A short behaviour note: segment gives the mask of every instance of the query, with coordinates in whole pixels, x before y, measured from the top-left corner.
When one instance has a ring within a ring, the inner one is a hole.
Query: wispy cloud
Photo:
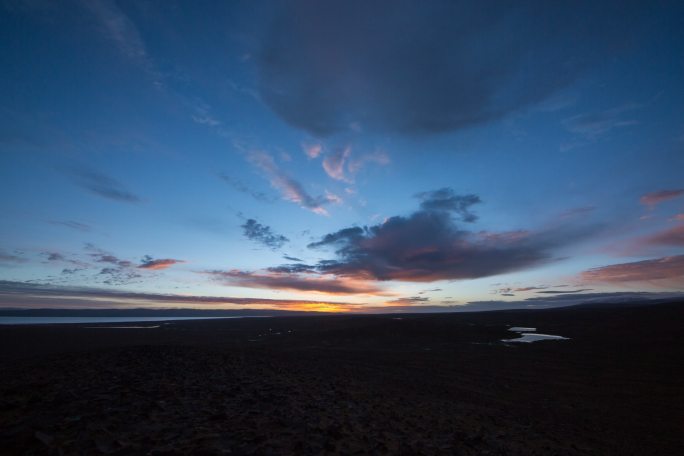
[[[614,254],[631,256],[644,255],[650,254],[655,255],[664,253],[664,249],[670,247],[680,247],[684,246],[684,225],[680,224],[679,225],[669,228],[644,236],[617,243],[608,247],[606,250]]]
[[[141,201],[141,198],[124,187],[120,182],[113,178],[102,173],[88,169],[76,169],[72,173],[76,184],[92,193],[105,198],[117,201],[129,203],[137,203]]]
[[[598,208],[595,206],[581,206],[583,207],[578,207],[567,210],[559,214],[559,219],[569,219],[582,216],[586,216],[586,215],[594,212]]]
[[[581,278],[585,281],[590,282],[616,283],[637,282],[668,281],[674,284],[676,280],[680,288],[684,288],[682,279],[684,279],[684,255],[677,255],[634,262],[616,264],[589,269],[581,274]]]
[[[257,191],[249,187],[239,180],[235,178],[224,173],[221,173],[217,176],[223,181],[239,192],[247,194],[251,196],[255,199],[262,202],[272,202],[272,198],[262,192]]]
[[[47,222],[53,225],[63,226],[79,231],[86,232],[91,231],[92,227],[89,225],[83,223],[70,220],[58,221],[60,220],[55,220]]]
[[[251,240],[259,243],[273,250],[276,250],[284,246],[289,240],[287,237],[273,232],[271,227],[258,223],[255,219],[248,219],[242,226],[244,236]]]
[[[389,155],[385,152],[380,150],[376,150],[375,152],[363,154],[354,157],[349,161],[347,166],[349,171],[352,175],[357,173],[365,166],[370,163],[375,164],[380,166],[384,166],[389,165],[391,161]]]
[[[644,238],[639,241],[643,244],[669,246],[684,246],[684,225],[679,225]]]
[[[605,134],[615,129],[631,126],[638,124],[640,122],[625,116],[630,112],[642,106],[635,104],[627,104],[622,106],[602,111],[577,115],[566,119],[562,122],[566,129],[573,133],[577,133],[586,137],[592,139]]]
[[[222,123],[212,115],[209,108],[206,104],[201,103],[197,103],[194,107],[194,113],[190,116],[194,122],[202,125],[206,125],[210,127],[218,127]]]
[[[262,151],[253,151],[248,154],[248,160],[264,172],[268,178],[272,186],[281,192],[282,197],[286,200],[296,203],[302,207],[320,215],[328,215],[327,211],[323,206],[331,202],[330,198],[324,196],[314,197],[307,193],[299,182],[290,177],[279,168],[275,162],[272,156]]]
[[[322,163],[323,168],[328,175],[330,177],[336,180],[347,182],[352,182],[345,174],[345,165],[351,154],[351,146],[346,146],[346,147],[339,149],[332,153],[326,155]]]
[[[640,197],[640,203],[644,205],[649,207],[653,207],[663,202],[680,197],[680,196],[684,195],[684,189],[668,189],[666,190],[662,190],[645,194]]]
[[[103,32],[118,48],[125,56],[142,65],[147,66],[151,65],[149,61],[145,45],[137,28],[127,15],[119,8],[115,1],[111,0],[82,0],[81,4],[93,14],[97,20]]]
[[[0,249],[0,263],[23,263],[28,261],[27,259],[13,253],[9,253]]]

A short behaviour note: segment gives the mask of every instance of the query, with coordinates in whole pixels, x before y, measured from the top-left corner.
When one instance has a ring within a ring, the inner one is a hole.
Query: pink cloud
[[[351,148],[348,146],[343,149],[327,155],[324,159],[322,164],[325,171],[330,177],[336,180],[347,182],[350,182],[349,178],[345,175],[345,164],[351,154]]]
[[[595,268],[585,271],[581,274],[581,278],[586,281],[591,282],[617,283],[630,282],[659,281],[684,278],[684,255],[678,255],[634,262],[617,264]]]
[[[328,215],[327,210],[322,206],[333,201],[324,196],[314,197],[307,193],[299,182],[295,180],[283,172],[277,165],[271,155],[261,151],[251,151],[248,156],[249,160],[266,174],[272,186],[281,192],[282,197],[286,200],[296,203],[301,207],[309,210],[320,215]]]
[[[673,199],[684,195],[684,189],[675,189],[673,190],[664,190],[648,193],[642,196],[640,199],[641,204],[652,207],[665,201]]]
[[[308,144],[304,143],[306,144],[302,144],[302,148],[307,157],[311,159],[315,159],[315,158],[319,157],[323,150],[323,146],[322,145],[318,143],[314,144]]]
[[[684,246],[684,225],[680,225],[645,238],[641,241],[646,244],[655,245],[663,245]]]

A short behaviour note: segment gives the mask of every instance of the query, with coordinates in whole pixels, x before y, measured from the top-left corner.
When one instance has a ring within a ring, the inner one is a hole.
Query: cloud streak
[[[602,111],[577,115],[564,120],[563,123],[566,129],[573,133],[577,133],[592,139],[605,134],[615,129],[632,126],[638,124],[637,120],[625,118],[624,114],[640,107],[639,105],[631,104]]]
[[[320,215],[328,215],[327,211],[323,206],[332,202],[331,198],[326,196],[313,197],[305,191],[302,185],[282,171],[276,164],[271,155],[261,151],[252,151],[248,156],[249,161],[265,173],[273,187],[280,191],[283,199],[296,203],[301,207],[309,210]]]
[[[141,201],[140,197],[129,191],[119,182],[115,179],[102,173],[93,170],[83,169],[78,170],[74,170],[73,174],[76,184],[92,193],[107,199],[128,203],[137,203]]]
[[[680,197],[680,196],[684,195],[684,189],[670,189],[668,190],[662,190],[645,194],[640,198],[640,203],[644,205],[649,207],[653,207],[663,202]]]
[[[677,281],[681,289],[684,277],[684,255],[676,255],[634,262],[616,264],[589,269],[581,274],[581,279],[588,282],[616,283],[663,281]]]
[[[273,272],[260,273],[254,272],[235,270],[221,271],[216,270],[205,272],[215,280],[225,285],[243,287],[294,291],[313,292],[336,295],[351,295],[355,294],[370,295],[387,295],[385,291],[372,283],[361,280],[345,278],[331,278],[289,273]]]

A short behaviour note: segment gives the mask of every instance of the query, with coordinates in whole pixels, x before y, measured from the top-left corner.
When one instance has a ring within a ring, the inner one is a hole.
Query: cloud
[[[256,191],[250,188],[240,181],[226,174],[222,173],[219,174],[219,178],[226,183],[239,192],[247,194],[251,196],[255,199],[262,202],[272,202],[272,199],[264,193]]]
[[[127,268],[132,266],[134,264],[130,261],[121,259],[111,254],[107,253],[103,251],[97,251],[88,255],[93,258],[95,262],[102,263],[107,263],[118,266],[123,268]]]
[[[304,143],[306,144],[302,144],[302,149],[309,159],[314,159],[320,156],[323,150],[323,146],[319,143],[309,144]]]
[[[269,179],[272,186],[281,192],[282,197],[286,200],[296,203],[302,207],[320,215],[328,215],[327,210],[322,206],[332,202],[329,198],[324,196],[314,197],[308,194],[304,189],[300,183],[290,177],[278,168],[272,156],[262,151],[252,151],[248,156],[249,160],[266,174]]]
[[[183,263],[185,261],[174,259],[154,259],[147,254],[143,259],[140,265],[136,266],[140,269],[155,270],[161,270],[166,269],[176,264]]]
[[[525,287],[515,288],[514,291],[519,292],[531,291],[536,290],[541,290],[546,288],[548,287],[542,286],[528,286],[530,287]]]
[[[577,115],[564,120],[563,124],[569,132],[580,134],[589,138],[595,138],[618,128],[622,128],[639,124],[636,120],[624,118],[625,113],[641,107],[640,105],[630,104],[619,107],[602,111]]]
[[[261,50],[254,55],[259,73],[259,91],[266,104],[288,123],[318,136],[361,129],[366,132],[396,132],[408,134],[430,134],[456,130],[498,119],[510,113],[540,102],[574,82],[583,72],[629,46],[639,35],[637,2],[578,3],[566,1],[540,6],[538,2],[527,1],[510,4],[493,0],[475,3],[464,1],[399,2],[391,4],[365,1],[327,2],[299,0],[274,8],[273,21],[261,40]]]
[[[420,294],[424,294],[434,292],[438,292],[443,290],[440,288],[434,288],[432,289],[423,290],[417,293]]]
[[[384,166],[388,165],[391,161],[389,156],[387,153],[378,150],[374,152],[362,155],[349,161],[348,165],[348,169],[351,174],[355,174],[359,171],[368,163],[373,163],[380,166]]]
[[[266,268],[270,272],[276,273],[295,274],[305,273],[316,274],[316,266],[300,263],[288,264]]]
[[[349,178],[345,174],[345,164],[351,154],[351,148],[348,146],[327,155],[323,160],[322,165],[326,173],[333,179],[345,182],[351,182]]]
[[[320,261],[316,266],[319,272],[363,279],[386,280],[399,280],[415,282],[481,278],[534,267],[554,260],[554,250],[567,246],[584,238],[591,230],[566,226],[536,231],[521,230],[495,233],[482,231],[474,232],[463,230],[452,217],[452,212],[466,220],[472,220],[473,216],[467,209],[479,199],[476,195],[459,196],[449,189],[423,193],[421,209],[408,216],[395,216],[378,225],[367,227],[350,227],[323,236],[321,240],[309,244],[309,248],[333,248],[337,259]]]
[[[65,221],[53,221],[47,222],[53,225],[58,225],[63,226],[79,231],[86,232],[91,231],[92,227],[86,224],[74,221],[67,220]]]
[[[560,219],[566,219],[573,218],[586,215],[595,211],[598,208],[595,206],[585,206],[581,207],[578,207],[567,210],[561,213],[559,216]]]
[[[97,281],[110,285],[122,285],[129,284],[144,277],[140,274],[139,270],[162,270],[185,261],[173,259],[154,259],[148,255],[144,256],[140,264],[135,264],[131,260],[122,259],[91,244],[86,244],[85,249],[91,253],[87,254],[92,258],[95,263],[103,263],[112,266],[106,266],[101,268],[94,278]]]
[[[684,255],[677,255],[634,262],[617,264],[594,268],[583,272],[580,277],[587,282],[615,283],[636,282],[661,281],[672,281],[677,280],[681,289],[684,277]]]
[[[239,297],[224,297],[193,295],[181,295],[150,293],[138,293],[88,287],[70,287],[0,280],[0,307],[51,308],[121,308],[159,307],[166,308],[173,306],[193,307],[204,306],[216,307],[231,306],[285,309],[294,310],[348,310],[356,308],[357,304],[342,302],[276,299]]]
[[[593,289],[578,289],[574,290],[550,290],[538,291],[535,293],[542,294],[567,294],[580,293],[588,291],[590,291]]]
[[[287,237],[274,233],[270,227],[259,223],[253,219],[248,219],[242,226],[244,236],[253,241],[260,243],[273,250],[283,247],[289,240]]]
[[[641,240],[642,243],[653,245],[678,246],[684,246],[684,225],[680,225],[647,237]]]
[[[142,66],[149,71],[153,71],[152,65],[149,59],[145,45],[137,28],[127,15],[117,6],[116,2],[108,0],[84,0],[80,3],[95,16],[105,36],[115,44],[121,53],[136,63]]]
[[[106,175],[92,170],[84,169],[74,170],[73,174],[76,184],[89,191],[104,198],[122,202],[133,203],[141,202],[140,198],[123,187],[123,185],[116,180]]]
[[[298,262],[302,262],[303,260],[299,258],[291,256],[285,255],[284,254],[283,258],[289,261]]]
[[[361,280],[342,278],[329,278],[295,274],[272,272],[260,273],[236,270],[222,271],[206,271],[212,278],[225,285],[252,288],[260,288],[281,290],[315,292],[327,294],[343,295],[354,294],[379,295],[386,294],[382,289],[371,283]]]
[[[43,256],[44,254],[46,256],[46,260],[50,262],[55,261],[66,261],[66,258],[62,254],[55,252],[43,252]]]
[[[103,267],[97,275],[102,277],[101,282],[108,285],[125,285],[133,283],[138,279],[142,278],[141,275],[128,267]]]
[[[18,255],[6,252],[0,249],[0,263],[23,263],[27,261],[26,259]]]
[[[645,194],[640,199],[640,203],[649,207],[653,207],[661,203],[684,195],[684,189],[674,189],[670,190],[662,190]]]
[[[678,225],[650,235],[638,237],[627,241],[617,243],[611,246],[609,246],[607,250],[620,255],[635,256],[649,254],[663,254],[663,247],[679,247],[684,246],[684,225]]]
[[[449,188],[442,188],[437,190],[419,193],[415,196],[421,200],[420,206],[423,211],[447,211],[456,213],[464,222],[473,222],[477,220],[477,216],[473,214],[469,211],[470,207],[475,204],[481,203],[480,198],[476,195],[471,194],[465,195],[457,195],[453,189]]]
[[[419,305],[426,302],[430,302],[430,298],[426,297],[416,296],[411,297],[404,297],[388,301],[387,300],[387,304],[391,305],[408,306],[412,306]]]

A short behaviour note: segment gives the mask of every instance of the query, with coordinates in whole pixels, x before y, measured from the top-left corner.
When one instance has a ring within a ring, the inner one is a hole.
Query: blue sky
[[[0,3],[0,184],[0,306],[13,307],[207,306],[225,308],[254,307],[321,310],[434,309],[471,305],[512,306],[551,305],[567,301],[670,295],[684,291],[684,65],[683,8],[676,2],[519,2],[513,6],[500,2],[207,2],[23,1]]]

